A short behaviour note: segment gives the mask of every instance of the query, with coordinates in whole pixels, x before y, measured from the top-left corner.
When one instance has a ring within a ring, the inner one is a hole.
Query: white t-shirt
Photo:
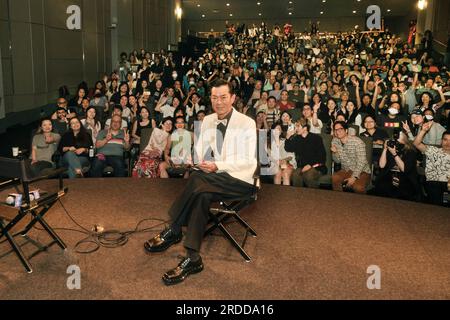
[[[163,113],[163,118],[172,117],[174,116],[174,113],[176,108],[170,105],[165,105],[160,108],[162,115]]]

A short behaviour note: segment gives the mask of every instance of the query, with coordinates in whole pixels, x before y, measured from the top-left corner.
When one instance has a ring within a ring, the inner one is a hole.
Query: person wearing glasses
[[[376,122],[374,117],[370,115],[366,115],[363,119],[362,124],[365,130],[365,131],[360,134],[361,137],[371,138],[373,142],[373,158],[374,162],[378,162],[381,156],[383,150],[384,142],[390,137],[385,130],[377,127]]]
[[[353,136],[349,136],[348,131],[348,125],[344,122],[336,121],[333,126],[335,138],[332,141],[331,152],[332,150],[333,162],[341,164],[341,170],[333,174],[332,181],[333,190],[338,191],[350,191],[361,194],[366,193],[366,189],[370,183],[371,175],[371,170],[367,158],[365,143],[360,138]]]
[[[77,117],[77,112],[76,108],[72,107],[68,107],[68,101],[64,98],[62,97],[57,99],[57,110],[52,114],[51,118],[52,120],[56,120],[58,119],[58,115],[57,113],[60,108],[65,109],[66,113],[66,118],[69,120],[75,117]]]

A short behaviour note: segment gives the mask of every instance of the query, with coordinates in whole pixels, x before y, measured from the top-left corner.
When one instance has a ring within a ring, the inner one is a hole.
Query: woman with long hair
[[[81,120],[81,122],[84,127],[87,131],[91,133],[91,137],[94,144],[96,143],[98,133],[100,132],[102,128],[101,124],[98,120],[96,115],[96,111],[95,107],[89,107],[86,112],[86,118]]]
[[[82,108],[82,103],[84,98],[85,100],[87,94],[85,89],[81,87],[80,87],[77,92],[76,96],[70,100],[69,105],[70,106],[80,109]]]
[[[296,168],[295,154],[286,152],[284,147],[287,133],[283,128],[282,123],[278,122],[272,126],[272,131],[271,150],[270,154],[276,157],[273,162],[276,166],[274,178],[274,185],[280,185],[291,186],[291,178],[292,174]]]
[[[58,149],[62,157],[61,161],[63,166],[68,167],[68,175],[71,180],[78,177],[83,177],[83,168],[90,166],[89,155],[89,149],[94,145],[90,134],[86,130],[78,118],[72,118],[69,123],[69,131],[65,133],[61,139]]]
[[[420,194],[420,190],[417,169],[417,152],[411,141],[409,141],[407,135],[401,132],[396,140],[386,140],[379,162],[380,172],[375,183],[375,195],[398,198],[409,200],[419,200]]]
[[[150,140],[146,148],[142,152],[133,170],[132,176],[135,178],[160,178],[160,165],[163,160],[164,151],[170,142],[170,136],[173,130],[173,122],[172,118],[165,118],[162,123],[161,128],[155,128],[152,133]]]

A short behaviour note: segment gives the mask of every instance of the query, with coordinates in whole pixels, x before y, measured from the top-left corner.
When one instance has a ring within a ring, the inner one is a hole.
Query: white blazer
[[[200,135],[195,143],[196,147],[197,160],[200,162],[208,158],[207,150],[212,150],[214,154],[214,161],[218,169],[218,173],[225,172],[229,174],[233,177],[253,185],[253,178],[257,165],[257,159],[256,155],[257,149],[257,138],[256,125],[255,121],[234,109],[227,127],[226,133],[221,152],[217,151],[217,138],[221,139],[221,133],[217,130],[218,118],[216,113],[205,117],[202,123]]]

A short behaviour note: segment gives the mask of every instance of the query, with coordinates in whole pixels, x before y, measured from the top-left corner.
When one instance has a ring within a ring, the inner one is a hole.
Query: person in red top
[[[289,96],[288,91],[284,90],[281,93],[280,100],[278,103],[278,108],[281,112],[289,110],[295,109],[295,103],[292,102],[288,100]]]

